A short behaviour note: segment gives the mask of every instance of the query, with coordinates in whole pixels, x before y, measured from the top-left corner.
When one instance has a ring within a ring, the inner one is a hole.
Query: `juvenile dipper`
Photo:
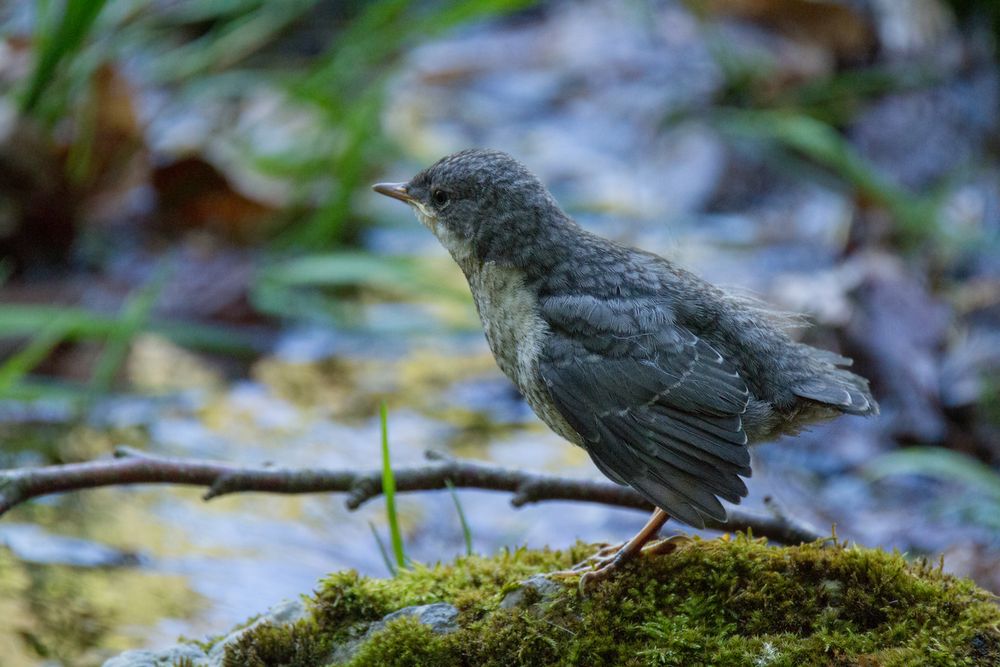
[[[602,577],[639,551],[670,516],[700,528],[706,519],[725,520],[727,512],[718,498],[738,503],[748,490],[742,478],[751,474],[748,444],[798,432],[805,425],[844,414],[873,415],[879,411],[865,379],[844,369],[852,360],[792,340],[783,329],[782,318],[746,298],[727,293],[658,256],[590,234],[567,216],[541,182],[519,162],[500,151],[469,149],[444,158],[405,183],[380,183],[373,190],[411,205],[420,221],[435,234],[466,275],[490,347],[500,368],[513,381],[538,416],[558,434],[587,451],[598,468],[613,481],[630,486],[659,508],[641,532],[602,565]]]

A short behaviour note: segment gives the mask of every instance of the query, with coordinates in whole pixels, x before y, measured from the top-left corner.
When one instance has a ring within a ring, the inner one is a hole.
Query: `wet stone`
[[[431,604],[407,607],[388,614],[380,621],[373,624],[367,634],[373,634],[383,629],[388,623],[401,618],[414,618],[420,623],[429,627],[437,634],[447,634],[455,631],[459,628],[456,621],[458,613],[457,608],[450,604],[444,603],[435,603]]]
[[[263,623],[284,624],[291,624],[305,617],[308,612],[302,600],[284,600],[273,607],[251,624],[233,632],[215,644],[207,654],[199,647],[189,644],[181,644],[158,651],[138,650],[128,651],[105,662],[103,667],[173,667],[185,659],[194,667],[217,667],[222,664],[226,647],[238,641],[245,634]]]
[[[196,667],[206,667],[217,663],[210,662],[203,650],[193,645],[180,645],[159,651],[140,650],[128,651],[105,662],[102,667],[173,667],[186,661]]]
[[[265,614],[249,625],[231,633],[212,647],[209,656],[212,661],[212,665],[221,664],[226,647],[237,642],[247,633],[264,623],[271,623],[276,625],[291,624],[305,617],[308,613],[305,604],[300,600],[284,600],[274,606]]]
[[[538,574],[531,577],[521,583],[520,587],[510,592],[504,597],[499,606],[502,609],[512,609],[550,598],[563,588],[559,583],[549,579],[546,575]]]
[[[381,619],[369,625],[363,636],[348,641],[336,647],[330,657],[331,661],[335,664],[346,662],[353,658],[368,639],[379,632],[385,629],[388,623],[403,618],[414,618],[420,623],[427,626],[436,634],[447,634],[460,630],[457,622],[458,610],[454,605],[446,603],[431,603],[433,604],[411,606],[392,612]]]
[[[89,540],[53,534],[36,525],[9,523],[0,526],[0,546],[11,550],[20,560],[38,564],[55,564],[89,568],[134,566],[140,563],[141,558],[136,554],[123,551]]]

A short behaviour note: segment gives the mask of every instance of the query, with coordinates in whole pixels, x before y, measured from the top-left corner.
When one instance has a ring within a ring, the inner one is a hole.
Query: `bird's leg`
[[[623,565],[640,554],[647,543],[656,537],[659,531],[669,518],[668,514],[658,507],[641,530],[627,542],[619,546],[604,546],[594,555],[568,570],[551,573],[551,576],[559,576],[582,575],[580,582],[581,588],[585,588],[589,583],[603,579],[611,575]]]
[[[582,575],[579,585],[582,591],[591,583],[605,579],[621,568],[625,564],[639,555],[646,544],[657,536],[661,528],[669,519],[669,515],[657,507],[650,518],[637,534],[622,546],[617,552],[598,561],[596,567]]]

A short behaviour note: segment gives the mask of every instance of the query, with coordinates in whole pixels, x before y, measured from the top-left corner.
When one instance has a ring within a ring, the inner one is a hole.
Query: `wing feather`
[[[725,511],[718,497],[736,503],[748,493],[742,477],[750,474],[748,443],[741,419],[751,395],[737,369],[714,348],[687,329],[671,321],[655,303],[564,296],[542,302],[542,311],[551,331],[540,358],[539,371],[561,416],[581,435],[596,465],[612,480],[627,483],[675,518],[695,526],[703,526],[705,518],[724,520]]]

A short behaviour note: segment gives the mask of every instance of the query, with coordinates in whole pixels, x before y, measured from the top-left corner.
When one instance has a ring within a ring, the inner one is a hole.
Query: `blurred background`
[[[587,229],[668,256],[718,283],[747,290],[810,321],[794,335],[853,357],[884,407],[880,419],[842,418],[797,438],[759,447],[748,506],[759,509],[771,495],[785,512],[858,543],[944,559],[945,568],[1000,593],[1000,74],[997,51],[1000,6],[991,0],[357,1],[313,0],[5,0],[0,12],[0,467],[90,460],[124,444],[159,454],[295,467],[379,467],[378,402],[386,400],[393,463],[418,463],[427,449],[534,470],[599,477],[587,458],[543,427],[493,364],[460,272],[404,206],[371,193],[371,182],[404,179],[443,155],[472,145],[503,149],[525,162]],[[283,599],[310,592],[323,574],[345,568],[387,576],[376,538],[387,540],[384,504],[380,499],[351,514],[338,496],[228,496],[204,505],[198,489],[138,487],[52,497],[18,508],[0,521],[0,665],[91,666],[119,650],[217,633]],[[645,520],[640,512],[556,502],[514,511],[503,493],[459,491],[475,551],[624,539]],[[424,493],[398,499],[407,552],[416,561],[449,560],[465,551],[463,528],[449,493]]]

